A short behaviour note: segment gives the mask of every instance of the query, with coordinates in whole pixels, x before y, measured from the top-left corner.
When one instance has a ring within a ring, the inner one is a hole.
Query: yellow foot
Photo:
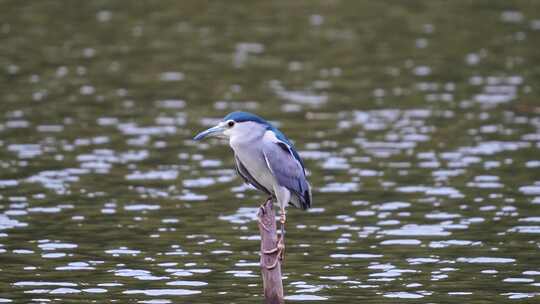
[[[270,270],[274,268],[279,264],[277,263],[284,260],[285,245],[282,237],[279,238],[279,239],[276,247],[270,250],[263,251],[264,254],[268,255],[272,254],[276,254],[276,258],[274,262],[270,265],[263,265],[269,270]]]
[[[281,261],[284,261],[285,255],[285,249],[284,236],[281,236],[278,241],[277,246],[278,252],[278,256]]]

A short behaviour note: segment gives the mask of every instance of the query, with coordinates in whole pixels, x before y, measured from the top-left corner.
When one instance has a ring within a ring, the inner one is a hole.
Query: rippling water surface
[[[258,255],[259,238],[254,216],[264,197],[236,177],[229,147],[220,140],[193,143],[192,136],[227,113],[239,109],[256,112],[278,125],[295,143],[307,165],[314,190],[314,208],[307,212],[290,210],[284,283],[288,302],[353,303],[480,303],[537,302],[540,298],[540,7],[534,2],[347,2],[343,1],[249,3],[157,2],[147,3],[123,2],[1,1],[0,8],[0,303],[112,303],[256,303],[261,301]]]

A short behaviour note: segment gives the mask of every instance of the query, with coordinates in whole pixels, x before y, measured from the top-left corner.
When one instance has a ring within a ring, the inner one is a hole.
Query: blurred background
[[[508,303],[509,299],[532,304],[540,298],[540,3],[532,1],[152,1],[1,1],[0,9],[0,303],[217,303],[257,303],[262,301],[258,261],[259,238],[254,216],[264,197],[237,178],[229,146],[219,140],[193,143],[192,136],[233,110],[252,111],[273,122],[292,139],[309,169],[315,207],[308,212],[290,209],[284,284],[288,302],[361,303]]]

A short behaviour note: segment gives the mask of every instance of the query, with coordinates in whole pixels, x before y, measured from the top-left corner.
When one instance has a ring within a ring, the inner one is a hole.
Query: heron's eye
[[[228,123],[227,123],[229,127],[233,127],[235,123],[235,122],[231,120],[232,121],[228,121]]]

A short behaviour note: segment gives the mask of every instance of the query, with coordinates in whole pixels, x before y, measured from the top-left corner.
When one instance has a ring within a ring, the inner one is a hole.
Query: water
[[[175,2],[137,3],[98,1],[80,3],[53,1],[27,2],[0,2],[0,303],[96,302],[165,303],[261,303],[258,259],[259,238],[254,216],[264,197],[236,177],[229,148],[219,140],[192,142],[192,136],[230,111],[240,109],[256,112],[274,122],[294,141],[308,168],[314,191],[314,208],[308,212],[290,210],[284,282],[288,302],[361,303],[506,303],[511,300],[530,303],[540,299],[540,73],[540,8],[536,3],[480,1],[469,3],[408,1],[404,3],[358,2],[316,2],[228,3]]]

